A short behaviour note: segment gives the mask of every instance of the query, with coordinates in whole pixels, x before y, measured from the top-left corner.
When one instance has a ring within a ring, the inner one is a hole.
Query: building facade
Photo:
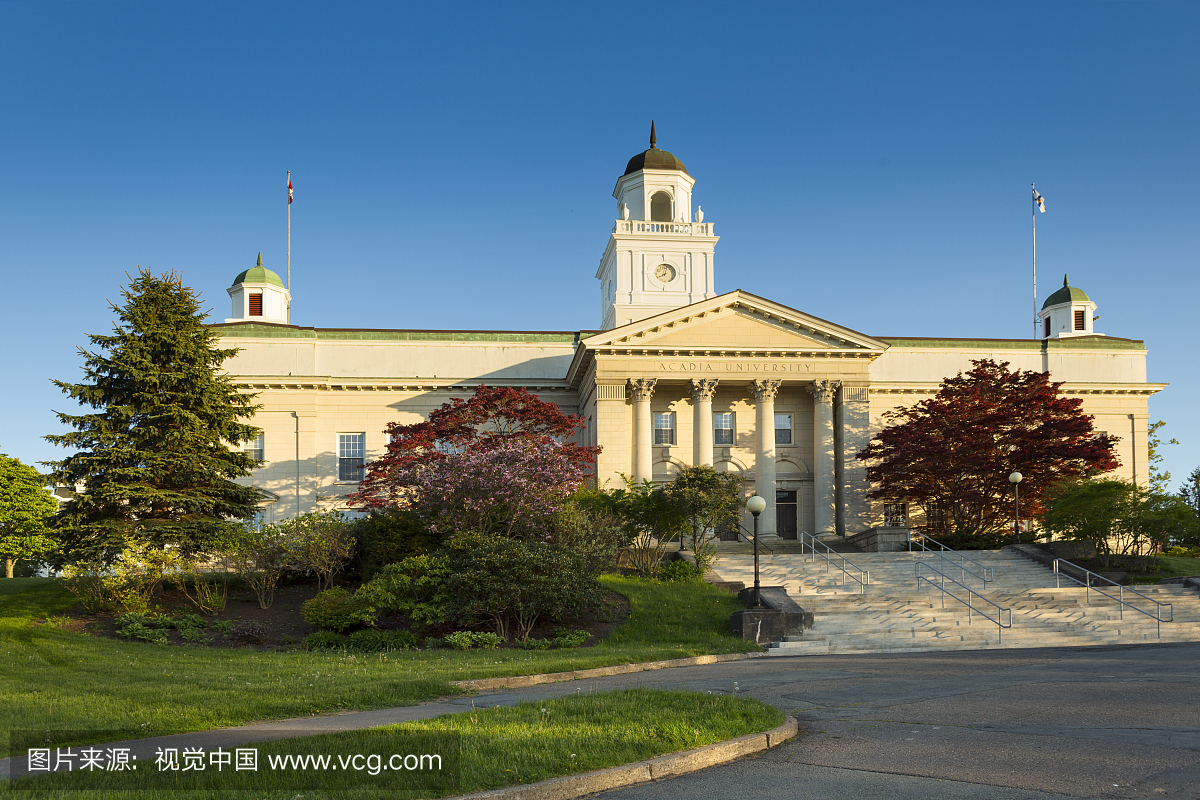
[[[613,190],[618,213],[595,275],[600,284],[600,330],[563,331],[345,330],[291,325],[290,295],[277,275],[260,264],[241,274],[230,288],[232,316],[214,327],[240,353],[225,366],[239,384],[259,393],[261,437],[249,447],[265,464],[245,481],[264,491],[263,518],[275,520],[318,509],[345,508],[363,464],[385,452],[387,423],[417,423],[450,398],[467,396],[480,384],[524,387],[587,421],[581,442],[601,446],[596,477],[600,486],[622,486],[622,475],[665,482],[687,465],[704,465],[739,474],[769,505],[759,522],[763,533],[791,538],[798,531],[852,535],[884,522],[920,521],[920,510],[872,504],[864,468],[854,457],[883,423],[884,413],[935,393],[943,379],[970,368],[971,359],[992,358],[1019,368],[1046,372],[1095,419],[1095,428],[1118,437],[1119,478],[1146,483],[1148,398],[1166,385],[1147,383],[1145,343],[1093,332],[1094,304],[1082,290],[1066,284],[1045,301],[1039,340],[899,338],[864,334],[741,290],[718,295],[714,287],[715,228],[692,203],[693,178],[679,159],[657,147],[652,128],[651,148],[632,158]]]

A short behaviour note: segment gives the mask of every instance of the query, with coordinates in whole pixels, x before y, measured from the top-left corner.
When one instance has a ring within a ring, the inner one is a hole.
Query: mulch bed
[[[216,616],[200,615],[209,625],[219,620],[252,621],[262,625],[265,632],[260,649],[292,648],[301,646],[305,637],[316,630],[302,618],[302,604],[317,594],[316,586],[310,584],[283,585],[276,590],[272,607],[261,610],[254,592],[231,590],[224,611]],[[533,638],[554,639],[556,629],[585,630],[593,635],[583,647],[595,646],[626,620],[631,612],[629,600],[623,596],[611,591],[596,619],[565,620],[538,626],[532,633]],[[77,605],[65,614],[73,620],[62,627],[66,630],[125,641],[129,641],[118,634],[114,620],[123,612],[117,611],[88,615]],[[165,590],[155,597],[154,612],[173,616],[184,614],[199,614],[198,609],[183,593],[175,590]],[[207,628],[208,641],[189,645],[221,648],[246,646],[228,641],[226,637]],[[379,620],[378,628],[403,628],[403,621],[392,616]],[[456,625],[428,631],[430,636],[441,636],[462,628]],[[170,645],[186,645],[178,631],[171,629],[168,635]],[[505,643],[500,648],[517,648],[514,643]]]

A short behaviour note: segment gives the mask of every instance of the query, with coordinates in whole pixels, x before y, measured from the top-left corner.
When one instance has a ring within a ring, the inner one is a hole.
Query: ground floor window
[[[656,413],[653,415],[654,437],[654,445],[672,445],[676,444],[675,417],[675,412],[669,412],[665,413]]]
[[[907,503],[889,503],[884,505],[884,525],[903,527],[907,524]]]
[[[365,459],[365,433],[338,433],[338,480],[358,482],[364,477],[362,467]]]
[[[731,411],[724,413],[716,413],[713,415],[714,429],[714,445],[719,446],[730,446],[734,444],[734,415]]]

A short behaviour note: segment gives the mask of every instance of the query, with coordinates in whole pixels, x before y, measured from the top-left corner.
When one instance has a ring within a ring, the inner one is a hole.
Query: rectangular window
[[[259,293],[249,295],[249,316],[263,316],[263,295]]]
[[[884,510],[884,525],[903,527],[907,525],[907,510],[906,503],[890,503],[885,505]]]
[[[668,412],[666,413],[656,413],[653,415],[654,435],[654,445],[672,445],[676,444],[675,427],[675,412]]]
[[[1044,338],[1049,338],[1051,333],[1051,320],[1048,315],[1044,320],[1043,332]]]
[[[930,503],[925,506],[926,524],[926,533],[932,535],[943,533],[947,531],[947,517],[944,509],[935,503]]]
[[[1085,319],[1085,310],[1076,310],[1074,313],[1074,331],[1082,331],[1086,330]]]
[[[734,442],[735,426],[734,415],[731,411],[726,413],[716,413],[713,415],[714,433],[714,445],[719,446],[732,446]]]
[[[792,414],[775,414],[775,443],[778,445],[792,445],[793,441],[792,418]]]
[[[242,450],[245,454],[259,461],[264,461],[265,439],[264,433],[260,431],[255,439],[243,443]]]
[[[362,466],[365,460],[365,433],[338,433],[338,480],[358,482],[363,478]]]

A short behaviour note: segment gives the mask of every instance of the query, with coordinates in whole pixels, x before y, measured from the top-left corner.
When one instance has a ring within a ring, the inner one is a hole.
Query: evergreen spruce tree
[[[253,395],[240,393],[219,367],[238,350],[217,348],[218,334],[205,326],[198,299],[175,272],[158,277],[141,268],[124,292],[124,305],[110,304],[118,319],[112,335],[89,335],[96,352],[83,351],[85,383],[55,382],[66,394],[95,413],[56,415],[75,431],[46,437],[52,443],[78,451],[52,465],[54,482],[81,488],[58,514],[58,531],[65,551],[92,558],[110,558],[128,545],[173,546],[184,556],[199,550],[231,520],[250,517],[255,513],[259,492],[231,480],[249,474],[258,462],[233,447],[257,437],[257,430],[241,421],[257,411]]]

